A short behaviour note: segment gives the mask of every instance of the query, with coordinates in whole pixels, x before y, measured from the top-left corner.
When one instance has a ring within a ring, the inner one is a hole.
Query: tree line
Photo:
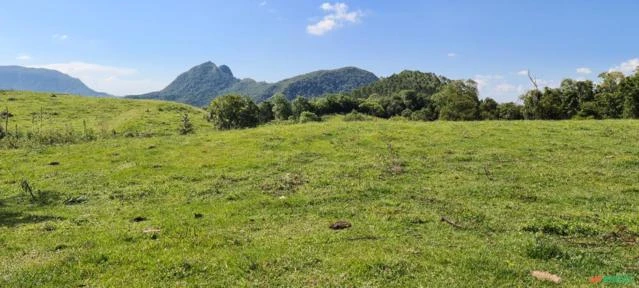
[[[299,96],[290,102],[283,94],[277,94],[270,99],[257,104],[249,98],[235,94],[226,95],[214,99],[209,106],[209,119],[218,129],[231,129],[252,127],[273,121],[318,121],[323,115],[340,114],[356,112],[382,118],[401,117],[413,120],[428,121],[440,120],[457,121],[496,120],[554,120],[578,118],[583,119],[602,119],[639,118],[639,72],[627,77],[621,72],[608,72],[600,74],[601,82],[597,84],[589,80],[579,81],[569,79],[563,80],[559,88],[531,89],[520,97],[524,105],[512,102],[500,104],[491,98],[479,99],[478,84],[471,80],[452,80],[434,74],[415,71],[404,71],[348,93],[331,94],[311,99]]]

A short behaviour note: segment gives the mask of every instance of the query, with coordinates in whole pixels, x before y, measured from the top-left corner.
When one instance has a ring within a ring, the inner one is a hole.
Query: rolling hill
[[[95,91],[86,86],[83,82],[78,79],[54,70],[39,68],[30,68],[19,66],[0,66],[0,89],[5,90],[15,90],[58,93],[64,93],[88,96],[109,96],[108,94]]]
[[[179,76],[163,90],[146,94],[128,96],[128,98],[143,99],[156,99],[181,102],[198,106],[208,105],[215,97],[231,93],[235,93],[250,97],[258,102],[269,98],[275,94],[281,93],[290,99],[300,96],[312,98],[328,93],[347,92],[372,83],[378,80],[377,76],[370,72],[358,68],[348,67],[332,70],[321,70],[283,80],[276,83],[257,82],[251,79],[239,79],[234,76],[230,68],[226,65],[218,66],[211,62],[207,62],[192,68]]]
[[[639,245],[639,222],[637,215],[639,160],[638,120],[431,122],[404,121],[400,119],[345,122],[343,116],[327,117],[323,122],[302,124],[274,123],[253,129],[216,131],[203,118],[204,111],[183,104],[157,101],[94,98],[5,91],[0,93],[0,107],[9,107],[11,128],[15,122],[21,131],[82,129],[84,119],[89,129],[150,132],[67,144],[25,146],[0,149],[0,287],[12,287],[364,287],[550,287],[555,284],[538,281],[529,275],[534,269],[561,275],[563,287],[585,287],[595,275],[635,275]],[[197,133],[179,136],[175,127],[183,112],[190,112]],[[350,222],[340,230],[331,229],[338,220]],[[10,136],[0,139],[0,144],[12,141]],[[43,124],[36,119],[45,114]],[[33,197],[23,184],[29,184]]]
[[[165,135],[176,134],[181,114],[188,112],[191,116],[191,120],[198,130],[204,128],[210,129],[210,125],[204,120],[205,111],[186,104],[148,100],[141,101],[108,97],[104,98],[86,97],[74,95],[54,95],[34,92],[12,91],[0,91],[0,110],[8,109],[11,116],[8,122],[9,133],[17,130],[23,133],[52,132],[65,134],[74,131],[81,131],[86,127],[99,134],[111,134],[115,132],[118,135],[130,134],[141,135]],[[0,117],[1,122],[5,125],[5,119]]]

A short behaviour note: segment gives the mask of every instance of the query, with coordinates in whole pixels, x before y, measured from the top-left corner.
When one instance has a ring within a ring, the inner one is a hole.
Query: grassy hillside
[[[426,123],[384,120],[348,123],[337,117],[321,123],[297,125],[270,125],[254,129],[222,132],[201,128],[196,135],[141,138],[114,138],[80,144],[0,151],[0,287],[201,287],[274,286],[303,287],[348,286],[365,287],[536,287],[549,286],[530,277],[530,270],[545,270],[563,277],[563,287],[584,287],[592,275],[638,275],[637,247],[639,186],[639,121],[610,121]],[[91,123],[107,122],[116,127],[137,126],[164,131],[144,117],[118,123],[122,114],[146,115],[146,106],[155,114],[163,102],[91,99],[84,103],[95,111],[115,109]],[[32,203],[19,186],[24,178],[41,194],[41,203]],[[351,222],[353,227],[338,232],[328,228],[337,219]],[[66,118],[77,122],[93,113],[88,111]],[[31,101],[24,95],[12,103]],[[76,105],[85,98],[67,98]]]
[[[129,100],[113,98],[92,98],[58,94],[11,91],[0,91],[0,113],[6,109],[14,116],[9,119],[9,130],[14,132],[16,124],[20,132],[37,131],[47,132],[52,131],[65,131],[69,130],[84,131],[85,122],[87,128],[94,130],[96,134],[107,134],[111,135],[113,131],[120,135],[127,132],[140,133],[147,135],[163,135],[176,134],[182,113],[189,113],[192,121],[196,128],[211,129],[204,119],[205,111],[183,104],[146,100]],[[1,118],[3,128],[6,121]]]

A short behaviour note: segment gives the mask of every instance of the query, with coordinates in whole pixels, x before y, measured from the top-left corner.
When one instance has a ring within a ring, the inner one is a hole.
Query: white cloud
[[[453,58],[451,57],[455,57],[458,55],[456,53],[452,52],[451,52],[447,54],[447,56]]]
[[[584,67],[579,67],[581,68],[577,68],[576,71],[578,74],[582,74],[587,75],[592,73],[592,70],[590,68]]]
[[[52,38],[56,40],[63,41],[68,39],[69,37],[68,35],[64,34],[55,34],[51,36],[53,37]]]
[[[498,74],[492,75],[483,75],[479,74],[474,76],[472,80],[474,80],[478,85],[478,89],[480,89],[480,90],[485,87],[491,82],[495,81],[496,80],[501,80],[504,78],[503,76]]]
[[[520,70],[522,71],[518,71],[517,74],[521,76],[527,76],[529,71],[527,70]]]
[[[496,85],[494,90],[499,93],[512,93],[517,92],[521,89],[519,87],[508,83],[502,83],[497,85]]]
[[[625,74],[630,74],[635,72],[639,67],[639,58],[634,58],[622,63],[621,64],[610,69],[609,72],[615,72],[613,71],[621,72]]]
[[[527,90],[525,86],[518,83],[511,83],[505,76],[497,74],[480,75],[482,74],[473,76],[473,80],[477,83],[479,92],[481,98],[490,97],[500,102],[504,102],[517,101],[519,95],[523,94]]]
[[[148,79],[140,79],[138,71],[135,69],[123,67],[118,67],[75,61],[77,62],[60,63],[31,66],[38,68],[44,68],[56,70],[74,77],[78,78],[91,88],[95,90],[121,96],[125,95],[140,94],[158,90],[163,88],[166,84]]]
[[[343,3],[323,3],[320,7],[326,14],[323,19],[312,25],[308,25],[306,29],[309,34],[317,36],[321,36],[335,29],[342,27],[346,23],[358,23],[365,14],[360,10],[349,12],[349,8],[347,4]]]
[[[16,60],[24,61],[28,61],[32,59],[33,58],[29,55],[25,54],[21,54],[16,57]]]
[[[557,88],[559,87],[559,82],[552,80],[536,79],[536,81],[541,90],[542,87]]]

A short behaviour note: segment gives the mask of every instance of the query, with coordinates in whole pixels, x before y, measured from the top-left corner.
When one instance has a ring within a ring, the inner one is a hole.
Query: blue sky
[[[380,76],[387,76],[406,69],[434,72],[452,78],[471,78],[480,83],[481,97],[492,97],[502,101],[515,101],[529,85],[522,71],[530,69],[543,84],[557,86],[563,78],[596,79],[599,73],[613,69],[630,73],[639,63],[639,39],[634,32],[639,1],[623,0],[608,1],[582,0],[520,0],[382,1],[340,0],[336,2],[301,0],[172,1],[128,0],[23,0],[3,1],[0,22],[0,65],[17,65],[54,68],[79,78],[95,89],[118,95],[141,93],[161,89],[182,72],[193,66],[207,61],[230,66],[237,77],[273,81],[315,70],[354,66],[369,70]]]

